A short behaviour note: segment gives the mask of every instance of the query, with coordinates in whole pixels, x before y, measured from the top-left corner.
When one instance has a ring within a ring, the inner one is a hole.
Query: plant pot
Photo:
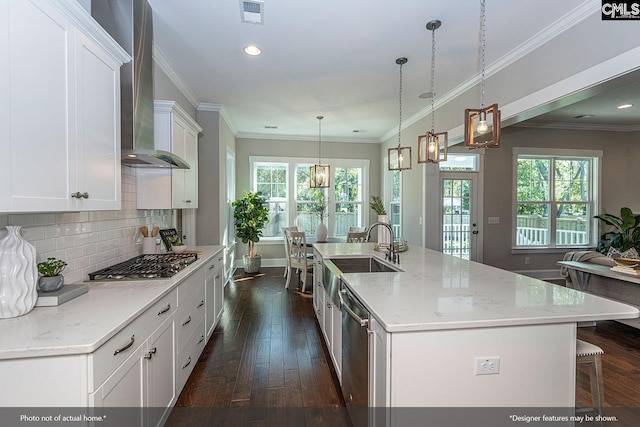
[[[318,225],[317,229],[316,230],[316,234],[317,242],[326,242],[328,231],[327,226],[321,221]]]
[[[391,236],[389,231],[386,227],[382,226],[382,227],[378,226],[378,242],[379,246],[390,246],[391,240]],[[389,224],[389,219],[388,215],[378,215],[378,222],[386,223]]]
[[[56,275],[58,276],[41,277],[38,279],[38,283],[39,289],[43,292],[53,292],[61,289],[64,283],[64,275]]]
[[[259,273],[261,266],[261,255],[257,255],[253,257],[247,255],[243,255],[243,265],[245,273]]]

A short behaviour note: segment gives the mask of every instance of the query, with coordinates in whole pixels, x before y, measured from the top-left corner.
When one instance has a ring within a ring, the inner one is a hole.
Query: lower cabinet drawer
[[[173,290],[162,298],[114,336],[89,356],[89,371],[91,375],[89,379],[89,392],[95,391],[132,353],[136,351],[154,330],[176,310],[177,302],[176,290]]]
[[[183,349],[179,351],[176,361],[176,396],[180,393],[187,381],[206,344],[206,341],[204,329],[204,317],[194,332],[189,338]]]
[[[179,306],[176,312],[176,343],[178,352],[182,350],[193,333],[200,330],[199,327],[204,331],[204,324],[200,322],[204,319],[205,313],[205,301],[204,282],[202,282],[193,293],[189,296],[187,300],[179,302]]]

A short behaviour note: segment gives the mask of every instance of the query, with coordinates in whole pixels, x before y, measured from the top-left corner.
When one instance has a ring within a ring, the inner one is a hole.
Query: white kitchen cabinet
[[[205,283],[206,318],[206,339],[210,339],[216,326],[222,315],[224,300],[224,280],[222,271],[224,258],[224,254],[220,252],[204,267],[207,275]]]
[[[5,133],[0,140],[0,148],[6,157],[0,176],[0,212],[115,210],[121,207],[120,124],[120,66],[131,59],[77,2],[53,0],[4,1],[0,6],[0,19],[8,24],[0,30],[0,57],[6,58],[0,67],[0,77],[5,83],[0,91],[0,126]]]
[[[137,209],[194,209],[198,207],[198,134],[203,130],[176,102],[157,100],[154,103],[154,136],[156,149],[171,152],[181,157],[189,163],[191,169],[138,168],[136,172],[137,190]]]
[[[324,286],[324,268],[322,256],[316,251],[314,251],[314,286],[313,303],[316,316],[335,369],[338,378],[341,383],[342,379],[341,374],[342,358],[342,315],[340,307],[335,304],[326,290]]]
[[[130,409],[125,415],[130,422],[133,417],[141,417],[141,425],[154,427],[163,424],[176,399],[176,382],[175,359],[176,346],[175,317],[177,302],[177,292],[173,290],[99,348],[96,352],[89,356],[90,379],[89,388],[89,406],[101,408],[123,407],[132,408],[140,408],[140,413]]]

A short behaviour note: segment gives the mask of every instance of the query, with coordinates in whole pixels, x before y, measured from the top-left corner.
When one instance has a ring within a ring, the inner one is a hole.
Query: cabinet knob
[[[147,352],[144,357],[145,359],[150,360],[155,353],[156,355],[157,350],[156,346]]]

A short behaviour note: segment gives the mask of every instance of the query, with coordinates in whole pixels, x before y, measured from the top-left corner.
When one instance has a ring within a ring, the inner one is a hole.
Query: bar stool
[[[576,364],[589,364],[590,378],[590,384],[593,406],[600,414],[602,406],[604,408],[604,391],[601,356],[604,352],[601,348],[593,344],[577,339],[576,352]]]

